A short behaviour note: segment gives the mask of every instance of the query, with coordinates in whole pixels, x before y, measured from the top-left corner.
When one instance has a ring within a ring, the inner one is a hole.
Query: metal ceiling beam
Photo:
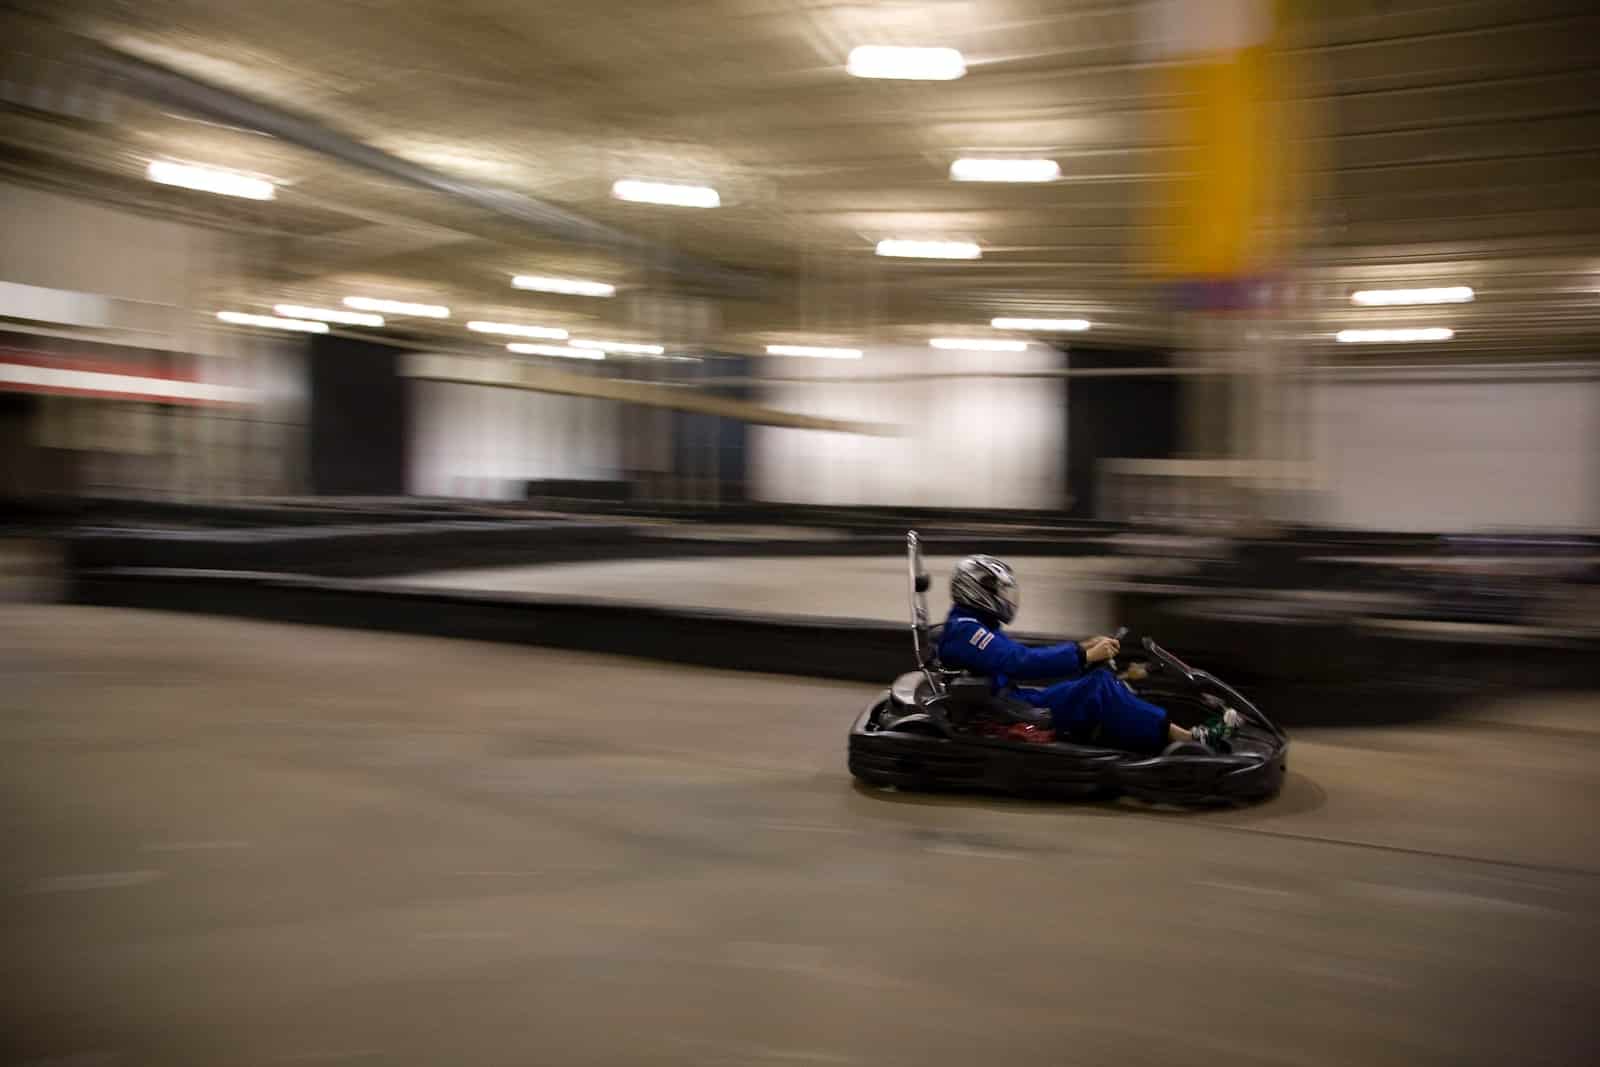
[[[521,224],[537,236],[602,247],[643,258],[651,267],[728,295],[750,297],[760,295],[762,277],[700,259],[514,191],[458,179],[381,151],[303,116],[249,98],[95,42],[86,42],[83,59],[96,71],[115,80],[128,93],[157,105],[270,136],[387,178],[429,190]]]
[[[753,424],[882,437],[898,436],[903,431],[895,425],[861,420],[838,419],[782,411],[757,404],[704,392],[696,388],[675,388],[667,383],[588,376],[506,359],[436,353],[413,353],[402,361],[401,375],[424,380],[496,387],[615,401],[725,417]],[[739,379],[741,385],[750,385],[749,379]]]

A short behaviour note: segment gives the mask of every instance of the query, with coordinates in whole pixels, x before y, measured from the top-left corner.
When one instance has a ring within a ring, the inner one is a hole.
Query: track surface
[[[870,687],[642,665],[631,661],[474,643],[100,609],[0,606],[0,738],[7,762],[2,787],[0,1047],[8,1064],[786,1064],[1521,1064],[1594,1062],[1600,847],[1595,836],[1600,706],[1578,702],[1481,709],[1472,722],[1298,736],[1285,795],[1261,809],[1201,815],[873,793],[855,789],[842,769],[846,728]]]

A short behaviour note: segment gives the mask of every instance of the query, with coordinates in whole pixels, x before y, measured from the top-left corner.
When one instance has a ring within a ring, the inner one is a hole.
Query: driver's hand
[[[1097,636],[1083,642],[1081,646],[1086,662],[1090,664],[1109,660],[1115,657],[1120,649],[1120,643],[1114,638],[1106,636]]]

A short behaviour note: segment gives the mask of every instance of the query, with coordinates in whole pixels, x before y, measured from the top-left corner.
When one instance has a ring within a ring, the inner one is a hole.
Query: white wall
[[[1339,526],[1425,532],[1594,528],[1600,525],[1600,382],[1523,380],[1424,382],[1371,380],[1322,383],[1313,390],[1314,449],[1323,483],[1318,519]]]
[[[763,500],[820,504],[1023,508],[1058,507],[1064,491],[1066,413],[1064,392],[1060,379],[991,379],[979,378],[913,380],[886,384],[766,384],[763,402],[781,410],[894,424],[897,436],[878,437],[773,427],[753,427],[750,434],[752,496]],[[869,349],[860,361],[769,358],[758,365],[767,377],[851,378],[892,374],[915,375],[969,371],[1054,369],[1065,363],[1059,352],[1035,347],[1024,353],[942,351],[925,347]]]
[[[508,389],[413,379],[410,383],[413,402],[408,491],[414,495],[493,499],[520,499],[527,480],[547,478],[618,478],[621,463],[619,406],[614,402]]]
[[[302,338],[267,336],[220,328],[214,316],[219,293],[233,287],[246,266],[259,267],[260,244],[243,235],[25,186],[0,184],[0,281],[93,296],[92,304],[105,306],[102,328],[65,331],[95,342],[195,355],[194,368],[204,380],[256,389],[259,401],[248,409],[166,408],[159,431],[149,413],[115,400],[77,401],[98,443],[79,441],[74,446],[91,454],[84,477],[86,488],[181,494],[290,493],[303,490],[306,389]],[[6,328],[48,336],[62,332],[60,323],[25,321]],[[118,453],[159,452],[158,463],[123,464]],[[40,300],[36,314],[48,317],[51,301]],[[71,352],[71,339],[49,342]]]
[[[229,285],[259,250],[251,241],[220,229],[195,225],[24,186],[0,185],[0,280],[41,287],[95,294],[112,299],[111,326],[105,340],[173,351],[229,356],[236,354],[238,332],[217,329],[212,306],[216,291]]]

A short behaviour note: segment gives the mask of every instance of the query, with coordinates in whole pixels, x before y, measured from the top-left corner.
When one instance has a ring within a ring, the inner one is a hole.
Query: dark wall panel
[[[748,494],[748,425],[745,421],[721,416],[676,411],[672,413],[674,436],[674,471],[680,475],[714,476],[719,482],[719,499],[724,503],[746,499]],[[750,378],[750,359],[735,355],[707,354],[702,364],[684,365],[687,369],[678,380],[693,382],[696,377]],[[707,390],[715,395],[745,401],[753,399],[752,387],[747,385],[717,387]]]
[[[1110,458],[1163,458],[1175,456],[1178,445],[1179,380],[1171,377],[1139,377],[1135,378],[1068,378],[1067,486],[1073,502],[1070,513],[1075,518],[1095,518],[1099,461]],[[1170,366],[1170,355],[1158,352],[1084,349],[1073,346],[1067,360],[1072,369]]]
[[[406,491],[407,453],[411,424],[409,381],[398,374],[401,350],[380,344],[325,335],[313,337],[310,348],[310,467],[313,492],[326,495],[401,495]]]

